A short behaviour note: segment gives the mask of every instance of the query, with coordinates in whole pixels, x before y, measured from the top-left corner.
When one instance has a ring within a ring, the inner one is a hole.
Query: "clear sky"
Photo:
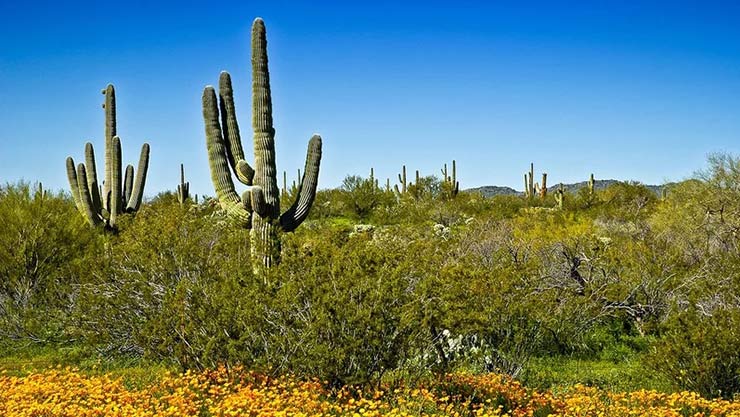
[[[532,160],[538,173],[547,170],[550,183],[582,181],[593,171],[597,178],[636,179],[650,184],[685,178],[704,166],[706,153],[720,151],[740,153],[740,2],[546,1],[420,1],[252,2],[129,1],[51,2],[0,0],[0,181],[39,180],[51,188],[68,188],[63,160],[69,155],[81,160],[85,141],[92,140],[102,165],[103,118],[101,89],[109,82],[117,86],[118,124],[125,163],[136,163],[141,143],[150,141],[152,156],[146,195],[176,187],[182,161],[193,193],[212,195],[200,103],[203,86],[217,83],[220,70],[231,72],[245,145],[251,160],[249,36],[251,21],[259,15],[266,20],[279,171],[287,170],[291,179],[304,162],[307,142],[312,132],[320,132],[325,140],[319,187],[336,187],[347,174],[367,174],[371,165],[379,178],[395,177],[403,163],[426,174],[438,174],[443,163],[456,159],[462,188],[496,184],[521,188],[522,176]]]

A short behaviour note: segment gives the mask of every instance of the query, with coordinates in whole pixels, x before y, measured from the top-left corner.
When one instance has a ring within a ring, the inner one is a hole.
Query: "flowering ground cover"
[[[290,377],[272,378],[239,369],[220,369],[201,372],[169,373],[143,386],[134,386],[109,374],[90,374],[71,368],[55,368],[22,376],[0,373],[0,415],[9,417],[24,416],[301,416],[549,416],[740,416],[740,402],[704,399],[695,393],[683,392],[669,394],[644,390],[626,393],[616,393],[578,385],[559,393],[527,389],[518,382],[497,374],[476,375],[461,373],[451,374],[437,380],[413,386],[386,386],[375,389],[346,387],[339,389],[329,389],[320,380],[305,381]]]

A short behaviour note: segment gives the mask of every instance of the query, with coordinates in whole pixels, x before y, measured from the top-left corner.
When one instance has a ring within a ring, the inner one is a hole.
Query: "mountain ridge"
[[[466,192],[479,192],[485,197],[490,197],[498,195],[524,195],[524,191],[519,191],[513,188],[506,186],[487,185],[462,190]],[[580,189],[588,186],[588,181],[567,184],[563,182],[563,187],[567,193],[575,193]],[[612,179],[595,180],[594,187],[597,191],[607,188],[612,185],[623,181]],[[670,184],[658,185],[643,184],[632,180],[627,182],[641,184],[649,189],[657,195],[660,195],[664,187]],[[553,193],[559,188],[560,183],[548,187],[548,193]]]

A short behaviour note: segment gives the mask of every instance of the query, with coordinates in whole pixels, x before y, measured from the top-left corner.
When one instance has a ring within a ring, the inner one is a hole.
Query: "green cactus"
[[[407,189],[410,194],[412,195],[415,200],[419,200],[421,197],[422,192],[420,178],[420,174],[419,170],[415,170],[415,182],[411,184],[409,184]]]
[[[185,204],[190,197],[189,190],[189,182],[185,182],[184,166],[185,165],[181,164],[180,169],[180,183],[177,187],[177,198],[181,206]]]
[[[203,95],[203,112],[211,177],[221,207],[245,227],[251,229],[251,248],[256,273],[277,264],[280,259],[280,233],[293,231],[305,220],[315,198],[322,150],[322,138],[315,134],[309,142],[305,170],[299,185],[297,198],[290,208],[281,215],[275,156],[275,147],[271,97],[269,79],[265,23],[259,18],[252,24],[253,118],[255,169],[245,161],[235,109],[230,74],[222,72],[219,81],[219,101],[212,86],[206,86]],[[239,180],[249,188],[240,197],[236,192],[230,171],[230,166]]]
[[[541,185],[534,182],[534,167],[533,163],[530,163],[530,168],[529,173],[524,173],[524,194],[527,199],[535,198],[533,197],[538,196],[543,200],[547,197],[547,173],[542,173],[542,180]]]
[[[452,162],[452,175],[448,176],[447,164],[446,163],[441,171],[443,178],[443,188],[446,193],[448,198],[453,198],[457,196],[459,192],[459,183],[456,177],[456,162],[454,159]]]
[[[128,165],[125,172],[125,178],[122,183],[122,163],[120,138],[116,135],[116,110],[115,91],[113,85],[109,85],[101,92],[106,96],[103,106],[105,113],[105,179],[101,187],[98,183],[96,165],[93,145],[88,142],[85,146],[85,162],[76,166],[72,157],[66,159],[67,173],[73,198],[79,211],[92,226],[102,226],[107,230],[115,231],[117,227],[117,216],[125,212],[130,213],[137,212],[141,204],[148,169],[150,149],[149,143],[145,143],[142,147],[137,171],[134,177],[134,166]]]
[[[536,194],[535,184],[533,179],[534,177],[534,167],[532,162],[530,165],[530,170],[528,174],[526,172],[524,175],[524,194],[527,199],[533,198]]]
[[[560,183],[559,188],[556,190],[555,195],[555,199],[558,204],[558,207],[562,210],[564,206],[565,196],[565,191],[564,187],[562,183]]]
[[[402,173],[398,175],[398,179],[401,186],[399,190],[399,185],[394,185],[394,189],[397,195],[400,196],[408,191],[407,190],[407,182],[406,167],[404,164],[402,167]]]
[[[588,182],[588,186],[589,196],[591,196],[591,198],[594,194],[594,189],[595,185],[594,174],[592,173],[591,172],[590,177]]]
[[[378,178],[375,178],[374,172],[374,168],[372,166],[370,169],[370,178],[369,176],[372,185],[373,185],[375,191],[376,191],[380,190]]]
[[[46,197],[46,190],[44,190],[42,182],[38,182],[36,192],[35,190],[34,196],[34,200],[39,200],[43,201]]]
[[[543,173],[542,176],[542,184],[540,188],[540,198],[544,201],[547,195],[547,173]]]

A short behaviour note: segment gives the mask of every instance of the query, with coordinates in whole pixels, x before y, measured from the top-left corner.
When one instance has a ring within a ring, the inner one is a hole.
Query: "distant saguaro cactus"
[[[555,195],[555,199],[558,204],[558,207],[563,210],[565,198],[565,191],[564,187],[562,183],[560,183],[559,188],[556,190]]]
[[[593,196],[594,194],[595,181],[593,172],[592,174],[591,172],[590,177],[588,182],[588,186],[589,196]]]
[[[399,185],[394,185],[395,192],[400,196],[401,195],[406,193],[407,191],[407,182],[406,167],[404,164],[402,167],[402,173],[398,175],[398,179],[401,186],[399,190]]]
[[[540,197],[543,201],[546,198],[547,194],[547,173],[543,173],[542,176],[542,184],[540,188]]]
[[[254,169],[246,162],[237,121],[230,75],[225,71],[220,74],[218,101],[213,86],[206,86],[203,95],[203,112],[211,177],[221,207],[244,226],[251,229],[251,250],[256,272],[275,265],[280,261],[280,233],[293,231],[305,220],[315,198],[322,150],[322,138],[316,134],[309,140],[305,169],[296,200],[288,210],[280,215],[280,200],[275,159],[275,147],[268,65],[266,32],[263,20],[257,17],[252,26],[252,95],[253,113],[252,118],[255,164]],[[229,167],[234,171],[237,177],[248,188],[240,197],[236,192]]]
[[[459,192],[459,183],[456,177],[456,162],[454,159],[452,162],[452,175],[448,176],[447,164],[446,163],[441,171],[443,178],[443,182],[444,188],[446,193],[449,198],[453,198],[457,196]]]
[[[524,193],[526,198],[534,198],[537,194],[543,201],[547,195],[547,174],[545,173],[542,174],[542,184],[534,183],[534,164],[530,162],[530,168],[529,173],[524,173]]]
[[[115,89],[110,83],[101,93],[106,97],[103,106],[105,113],[105,162],[104,181],[101,187],[98,183],[95,158],[93,146],[89,141],[85,146],[85,164],[81,163],[75,168],[73,157],[68,157],[66,161],[68,178],[73,198],[78,210],[89,223],[94,226],[103,226],[108,230],[117,230],[117,216],[125,212],[129,213],[137,211],[141,204],[148,169],[150,146],[146,142],[142,147],[137,171],[135,177],[133,165],[126,166],[125,177],[122,181],[122,160],[120,139],[116,134],[117,130]]]
[[[185,182],[184,166],[185,165],[181,164],[180,169],[180,183],[177,187],[177,197],[180,205],[184,205],[189,197],[189,182]]]

